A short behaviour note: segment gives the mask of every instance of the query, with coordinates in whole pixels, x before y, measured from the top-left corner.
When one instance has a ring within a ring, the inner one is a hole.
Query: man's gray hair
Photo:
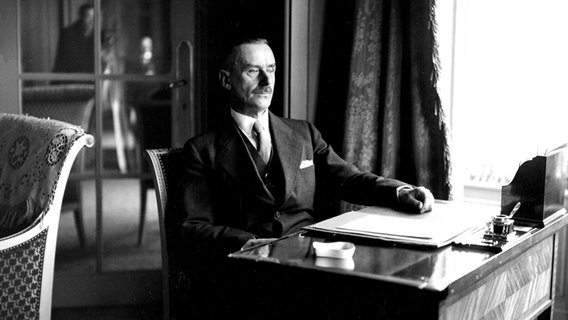
[[[240,46],[247,44],[263,44],[268,45],[268,40],[261,38],[248,38],[239,42],[232,47],[228,55],[225,59],[222,65],[222,69],[228,71],[232,71],[234,67],[238,64],[241,54]]]

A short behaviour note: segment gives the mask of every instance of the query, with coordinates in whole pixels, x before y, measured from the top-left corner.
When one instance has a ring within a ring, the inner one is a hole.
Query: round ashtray
[[[352,258],[355,250],[355,245],[350,242],[341,242],[343,241],[335,242],[322,242],[314,241],[313,246],[317,257],[323,257],[341,259],[347,259]]]

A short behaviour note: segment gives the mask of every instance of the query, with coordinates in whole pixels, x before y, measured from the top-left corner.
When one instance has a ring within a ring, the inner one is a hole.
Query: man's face
[[[260,114],[269,108],[272,99],[275,81],[275,71],[276,67],[275,60],[273,53],[269,46],[265,44],[245,44],[240,46],[240,56],[238,57],[233,69],[229,73],[228,79],[230,86],[226,86],[231,92],[232,107],[241,113],[253,116]]]
[[[84,29],[89,30],[93,28],[94,24],[94,9],[88,9],[83,12],[81,17],[80,17],[82,21]]]

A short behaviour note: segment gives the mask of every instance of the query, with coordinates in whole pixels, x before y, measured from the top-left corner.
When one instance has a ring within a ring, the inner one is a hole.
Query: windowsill
[[[464,201],[469,202],[500,206],[501,204],[501,192],[503,186],[487,184],[483,184],[469,183],[464,186]],[[565,206],[568,207],[568,187],[564,192],[565,202]]]
[[[502,186],[493,184],[468,183],[464,187],[464,200],[468,202],[480,203],[490,205],[501,206],[501,190]]]

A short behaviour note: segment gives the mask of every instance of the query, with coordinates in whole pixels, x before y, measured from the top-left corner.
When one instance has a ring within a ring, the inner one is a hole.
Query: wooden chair
[[[94,106],[94,86],[90,84],[61,84],[57,85],[26,87],[23,89],[22,98],[23,113],[38,117],[55,119],[79,126],[88,131],[91,123]],[[70,179],[67,189],[65,191],[63,202],[63,212],[73,212],[76,227],[80,245],[85,247],[86,241],[85,230],[83,220],[81,190],[79,180]],[[84,171],[86,159],[84,152],[81,152],[78,157],[77,162],[71,171],[77,173]]]
[[[12,114],[0,114],[0,319],[50,319],[55,252],[59,221],[65,187],[74,161],[82,147],[94,145],[93,137],[87,134],[79,127],[59,121]]]
[[[172,229],[181,220],[178,215],[181,211],[182,201],[176,196],[180,178],[179,169],[182,165],[182,149],[150,149],[145,152],[146,158],[150,163],[153,175],[158,207],[161,241],[162,263],[163,287],[163,311],[164,319],[182,319],[185,317],[180,316],[190,300],[188,296],[189,292],[188,284],[189,278],[186,270],[181,267],[181,257],[175,253],[180,251],[176,249]]]

